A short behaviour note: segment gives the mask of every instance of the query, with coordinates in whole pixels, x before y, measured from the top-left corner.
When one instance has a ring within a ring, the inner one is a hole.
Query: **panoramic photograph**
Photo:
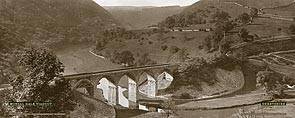
[[[295,0],[0,0],[0,118],[295,118]]]

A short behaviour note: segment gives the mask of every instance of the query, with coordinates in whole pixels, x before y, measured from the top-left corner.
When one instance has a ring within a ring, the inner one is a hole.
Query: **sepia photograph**
[[[0,0],[0,118],[295,118],[295,0]]]

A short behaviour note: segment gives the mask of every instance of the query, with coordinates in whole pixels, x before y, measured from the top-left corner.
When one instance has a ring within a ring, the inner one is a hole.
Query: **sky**
[[[173,5],[187,6],[192,4],[198,1],[199,0],[93,0],[96,1],[99,5],[104,6],[175,6]]]

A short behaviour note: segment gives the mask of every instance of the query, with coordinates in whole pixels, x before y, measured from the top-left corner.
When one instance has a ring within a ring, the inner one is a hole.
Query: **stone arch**
[[[122,74],[123,76],[121,78],[124,76],[127,76],[135,82],[137,82],[136,78],[136,74],[135,74],[131,72],[130,73],[127,72]]]
[[[85,94],[92,96],[94,95],[94,85],[90,80],[86,79],[81,79],[83,80],[79,80],[74,86],[73,89]]]
[[[169,87],[174,79],[174,78],[170,73],[165,70],[165,71],[160,74],[157,78],[157,89],[159,90],[163,90]]]
[[[139,92],[143,94],[149,96],[147,97],[154,98],[156,95],[156,80],[149,74],[145,72],[144,72],[139,76],[138,87]]]
[[[149,70],[144,70],[138,73],[140,74],[137,75],[138,81],[137,79],[138,83],[139,85],[140,83],[140,77],[144,74],[149,74],[151,77],[156,78],[155,75],[157,75],[153,72]]]
[[[136,83],[132,78],[127,75],[123,75],[120,79],[119,84],[118,82],[118,87],[119,97],[118,95],[119,100],[119,104],[126,107],[129,107],[129,101],[131,101],[135,103],[136,103],[137,84]]]
[[[97,89],[98,89],[102,90],[103,96],[107,101],[108,103],[112,105],[116,105],[117,101],[117,86],[107,78],[106,77],[102,77],[100,80],[98,86],[97,84]]]

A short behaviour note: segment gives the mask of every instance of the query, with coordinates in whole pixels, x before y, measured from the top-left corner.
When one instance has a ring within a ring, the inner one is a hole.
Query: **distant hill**
[[[71,41],[92,40],[95,35],[102,29],[104,29],[112,25],[115,25],[115,21],[107,11],[91,0],[0,0],[0,25],[4,26],[17,33],[22,37],[35,43],[40,44],[50,44],[56,42],[67,40]]]
[[[128,10],[140,10],[150,8],[155,8],[152,6],[101,6],[104,8],[108,11],[113,11]]]
[[[113,7],[105,6],[107,7],[103,7],[108,10],[124,27],[128,29],[141,29],[151,25],[154,25],[163,20],[167,17],[172,15],[180,13],[184,8],[184,7],[177,6],[157,7],[136,7],[116,6],[118,7],[111,6]]]

